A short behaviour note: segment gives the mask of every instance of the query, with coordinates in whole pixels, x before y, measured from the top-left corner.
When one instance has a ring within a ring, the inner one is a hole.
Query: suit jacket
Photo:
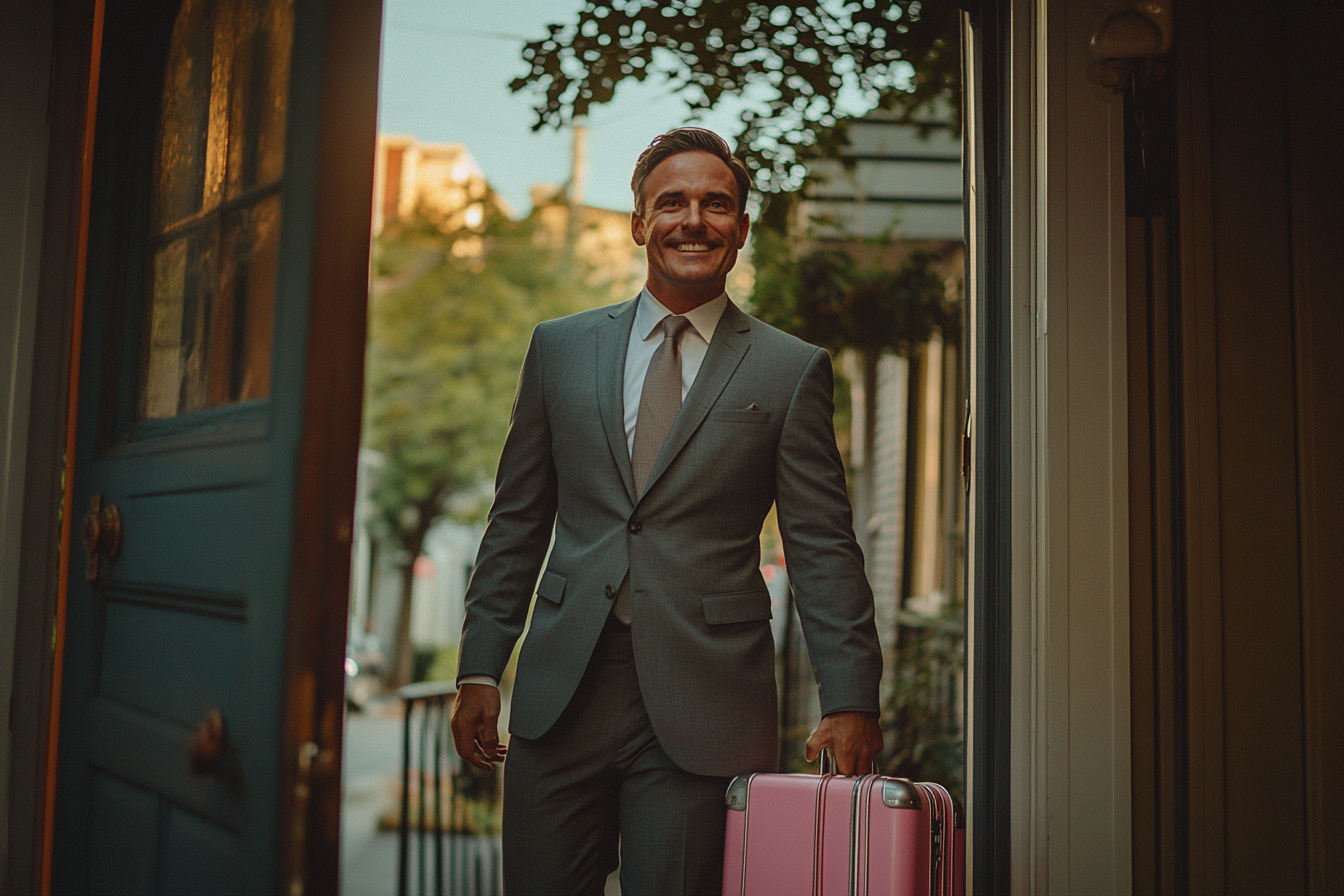
[[[774,769],[777,764],[777,704],[770,599],[760,572],[759,534],[771,504],[776,504],[789,576],[819,687],[822,713],[847,710],[877,711],[881,658],[870,590],[853,530],[844,472],[833,434],[832,371],[828,353],[755,320],[729,302],[642,496],[633,480],[623,421],[623,375],[637,300],[539,324],[525,360],[497,479],[494,503],[467,595],[458,674],[500,676],[524,627],[533,591],[538,595],[519,659],[511,706],[510,733],[533,740],[549,731],[575,692],[626,572],[630,575],[631,631],[642,696],[659,742],[674,763],[695,774],[723,776]]]

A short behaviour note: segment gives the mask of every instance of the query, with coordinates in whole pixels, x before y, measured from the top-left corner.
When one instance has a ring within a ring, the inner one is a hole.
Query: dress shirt
[[[640,295],[626,355],[623,395],[625,431],[628,451],[633,455],[634,436],[647,370],[654,354],[663,341],[664,335],[661,324],[664,318],[673,314],[649,292],[646,285]],[[682,363],[682,399],[688,394],[706,355],[715,330],[729,300],[725,292],[718,297],[683,314],[691,324],[680,336],[680,351]]]
[[[661,322],[672,313],[650,293],[646,285],[640,294],[627,349],[623,387],[624,423],[628,451],[633,454],[634,436],[645,378],[651,359],[664,338]],[[726,292],[714,299],[684,314],[691,324],[680,336],[680,351],[682,363],[682,396],[684,400],[696,378],[728,300]],[[465,684],[482,684],[498,687],[497,680],[487,675],[468,675],[458,680],[459,687]]]

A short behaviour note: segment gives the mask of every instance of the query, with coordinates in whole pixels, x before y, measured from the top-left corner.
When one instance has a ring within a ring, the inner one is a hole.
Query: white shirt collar
[[[715,330],[726,308],[728,297],[725,291],[714,299],[682,315],[687,318],[697,333],[707,344],[711,342]],[[654,297],[649,291],[646,284],[639,297],[636,313],[635,329],[641,340],[647,340],[665,317],[673,313]]]

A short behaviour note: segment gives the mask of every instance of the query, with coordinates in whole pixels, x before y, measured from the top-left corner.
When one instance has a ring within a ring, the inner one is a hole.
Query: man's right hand
[[[501,707],[501,700],[498,688],[485,684],[461,684],[457,694],[451,720],[451,727],[456,751],[466,761],[477,768],[487,771],[493,770],[492,762],[503,762],[506,756],[507,747],[499,743],[498,723]]]

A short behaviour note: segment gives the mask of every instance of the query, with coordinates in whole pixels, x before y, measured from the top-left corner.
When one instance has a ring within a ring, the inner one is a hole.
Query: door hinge
[[[972,455],[971,422],[969,401],[968,399],[965,406],[964,423],[961,444],[961,473],[965,490],[969,495]]]
[[[293,821],[291,852],[293,859],[289,890],[289,896],[304,896],[306,879],[305,856],[310,798],[314,782],[340,772],[334,750],[320,748],[316,742],[308,741],[299,748],[298,765],[294,788]]]

